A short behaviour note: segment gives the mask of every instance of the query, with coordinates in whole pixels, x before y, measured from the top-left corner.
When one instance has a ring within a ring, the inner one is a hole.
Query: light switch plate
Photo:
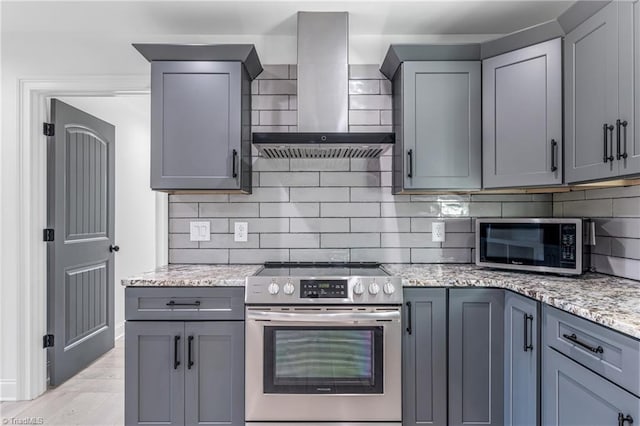
[[[248,240],[248,223],[246,222],[234,222],[234,241],[237,242],[247,242]]]
[[[444,242],[445,240],[445,223],[443,222],[433,222],[432,225],[432,242]]]
[[[190,241],[210,241],[210,221],[190,221]]]

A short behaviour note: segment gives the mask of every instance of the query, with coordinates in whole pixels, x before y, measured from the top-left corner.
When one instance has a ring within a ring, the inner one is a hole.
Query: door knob
[[[109,247],[109,251],[112,252],[118,252],[120,249],[118,245],[110,245]]]

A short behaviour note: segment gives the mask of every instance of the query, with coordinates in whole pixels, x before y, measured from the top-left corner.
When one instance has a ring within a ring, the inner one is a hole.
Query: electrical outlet
[[[248,223],[246,222],[234,222],[234,241],[237,242],[247,242],[248,240]]]
[[[432,225],[432,242],[444,242],[445,240],[445,223],[443,222],[433,222]]]
[[[210,221],[190,221],[190,241],[210,241]]]

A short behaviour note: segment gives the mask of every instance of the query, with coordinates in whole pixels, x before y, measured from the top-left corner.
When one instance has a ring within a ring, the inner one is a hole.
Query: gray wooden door
[[[176,189],[240,189],[241,145],[241,79],[249,80],[240,62],[168,61],[154,61],[152,65],[151,84],[151,189],[171,190]]]
[[[497,56],[483,61],[483,187],[490,188],[562,184],[562,45],[562,40],[558,38]]]
[[[185,367],[184,322],[138,321],[126,321],[125,326],[125,425],[184,425],[184,376]]]
[[[543,352],[543,420],[542,424],[546,426],[588,426],[619,425],[630,426],[630,422],[619,423],[618,418],[621,413],[624,419],[629,414],[636,423],[640,417],[640,399],[599,376],[591,371],[552,349],[546,346]]]
[[[47,205],[48,227],[55,229],[54,241],[47,244],[48,332],[54,335],[55,345],[47,350],[50,367],[50,385],[59,385],[114,346],[114,256],[110,249],[114,239],[115,130],[114,126],[53,98],[51,102],[51,116],[56,135],[48,138],[48,198]]]
[[[565,70],[565,175],[567,183],[578,182],[617,176],[619,172],[619,162],[615,160],[615,130],[611,131],[605,130],[604,125],[615,127],[618,111],[618,2],[612,2],[565,36],[564,60]]]
[[[404,122],[403,135],[406,166],[404,176],[404,189],[466,189],[481,188],[481,63],[475,61],[443,62],[405,62],[403,66]]]
[[[186,346],[187,356],[185,360],[185,424],[192,425],[214,424],[240,426],[244,426],[244,322],[240,321],[230,322],[187,322],[185,326]]]
[[[449,290],[449,425],[502,425],[504,417],[503,404],[503,375],[504,291],[500,289],[481,289],[465,288]]]
[[[538,368],[540,359],[539,330],[540,324],[539,305],[537,301],[507,291],[505,295],[504,370],[504,426],[538,426],[539,398]]]
[[[403,341],[403,426],[427,425],[447,426],[447,396],[445,391],[447,387],[447,329],[446,289],[411,288],[404,290],[405,307],[404,305],[405,319]]]
[[[626,126],[622,126],[620,146],[621,155],[627,154],[626,158],[619,157],[620,175],[627,175],[640,173],[640,131],[638,131],[638,123],[640,123],[640,1],[632,2],[622,2],[618,3],[619,15],[619,42],[620,46],[619,57],[619,97],[620,112],[619,117],[622,122],[627,122]]]

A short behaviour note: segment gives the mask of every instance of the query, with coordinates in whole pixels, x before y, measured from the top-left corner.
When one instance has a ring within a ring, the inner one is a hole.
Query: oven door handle
[[[309,323],[315,323],[357,322],[393,321],[400,321],[400,311],[361,313],[329,313],[325,312],[312,314],[302,313],[293,313],[262,311],[248,311],[246,315],[246,320],[254,320],[288,322]]]

